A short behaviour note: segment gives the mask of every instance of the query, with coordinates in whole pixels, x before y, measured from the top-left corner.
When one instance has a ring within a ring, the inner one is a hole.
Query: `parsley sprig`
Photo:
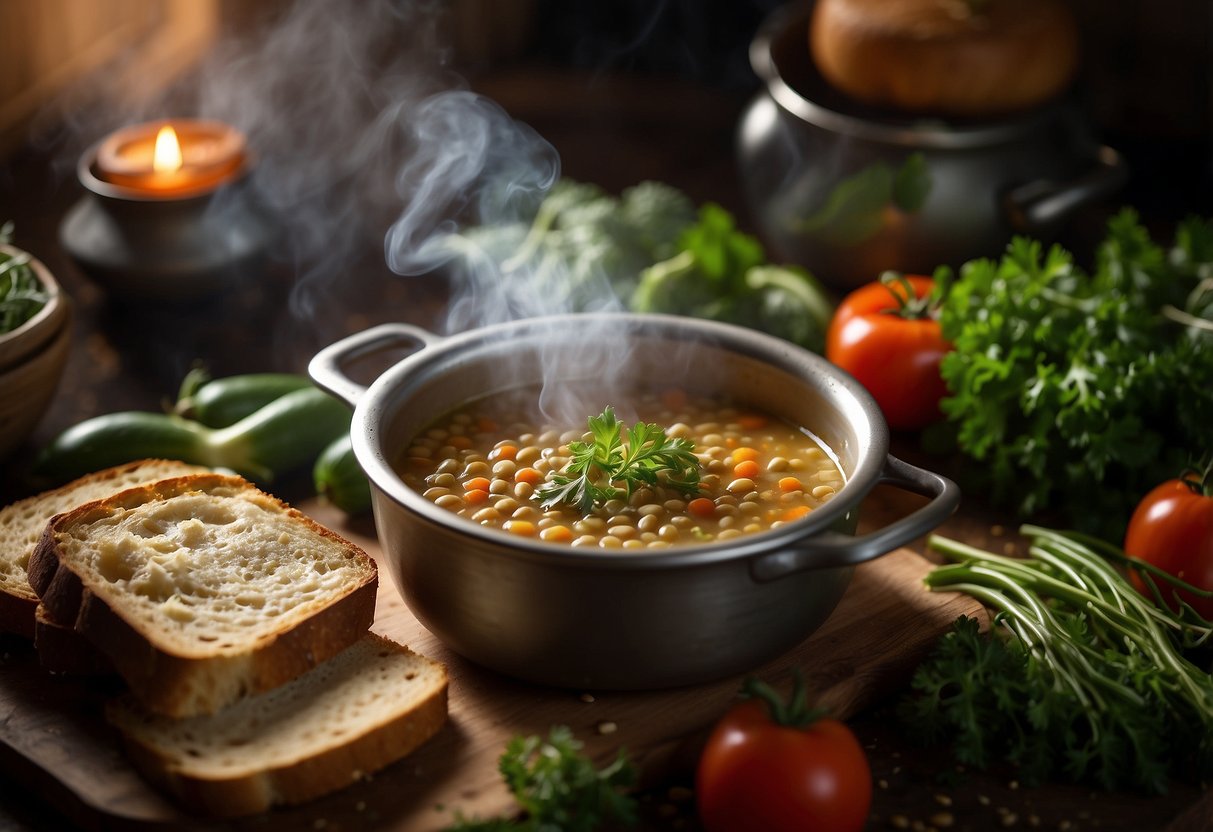
[[[499,770],[523,813],[521,817],[470,820],[459,815],[449,832],[504,832],[511,829],[520,832],[547,832],[552,829],[567,832],[592,832],[611,823],[610,828],[632,827],[637,823],[637,802],[627,791],[636,781],[636,770],[622,750],[610,764],[599,770],[582,751],[583,746],[566,726],[554,726],[545,740],[538,735],[513,737],[499,761]]]
[[[1000,260],[971,260],[960,269],[941,308],[941,330],[956,349],[942,360],[941,372],[950,391],[942,406],[959,449],[982,464],[969,467],[966,477],[986,486],[996,501],[1011,504],[1025,518],[1046,510],[1061,512],[1063,521],[1111,540],[1123,539],[1125,525],[1140,497],[1191,459],[1212,451],[1208,429],[1213,422],[1213,295],[1204,281],[1213,275],[1213,221],[1194,218],[1180,224],[1170,249],[1156,244],[1133,212],[1125,210],[1113,218],[1089,273],[1067,251],[1024,238],[1013,240]]]
[[[995,611],[996,631],[985,637],[972,619],[961,618],[913,677],[915,694],[901,706],[907,727],[925,739],[950,739],[958,762],[981,769],[1004,759],[1018,767],[1017,777],[1030,784],[1056,778],[1095,782],[1108,789],[1133,788],[1152,793],[1165,792],[1170,778],[1201,779],[1213,775],[1213,678],[1193,661],[1213,639],[1213,623],[1201,619],[1189,605],[1174,613],[1161,604],[1182,582],[1089,536],[1028,526],[1021,531],[1032,541],[1026,559],[1005,557],[937,536],[929,544],[953,563],[932,570],[926,581],[932,590],[965,592]],[[1157,603],[1137,592],[1123,576],[1122,569],[1137,570]]]
[[[577,441],[569,443],[570,462],[535,492],[545,509],[562,504],[576,507],[584,514],[589,514],[595,506],[620,497],[629,497],[638,486],[667,486],[686,492],[694,492],[698,490],[700,463],[694,452],[694,443],[682,438],[669,438],[657,424],[638,422],[627,430],[627,442],[623,441],[624,427],[608,405],[601,414],[588,419],[592,442]]]

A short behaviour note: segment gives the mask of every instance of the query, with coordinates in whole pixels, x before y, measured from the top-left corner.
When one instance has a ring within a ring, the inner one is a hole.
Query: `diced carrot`
[[[491,461],[506,460],[513,460],[518,452],[518,448],[510,444],[504,444],[490,451],[487,458]]]
[[[809,506],[805,506],[796,506],[788,509],[782,514],[782,519],[790,522],[801,518],[810,513],[811,509]]]
[[[715,503],[709,498],[701,497],[690,501],[686,507],[691,513],[701,517],[710,517],[714,516],[716,508]]]
[[[469,491],[474,490],[482,490],[487,491],[491,485],[491,481],[487,478],[483,477],[474,477],[464,482],[464,488]]]
[[[471,447],[472,441],[468,436],[461,434],[450,435],[447,441],[450,446],[460,450],[465,450]]]
[[[764,428],[768,423],[768,419],[764,416],[756,414],[746,414],[738,417],[737,422],[743,429],[750,430],[754,430]]]
[[[797,477],[782,477],[778,482],[778,486],[781,491],[788,492],[800,490],[803,490],[803,485]]]
[[[521,520],[510,520],[505,523],[503,527],[509,533],[521,536],[534,536],[536,529],[535,524],[529,521]]]
[[[473,489],[467,491],[464,496],[465,503],[469,505],[478,505],[487,501],[490,495],[488,491],[483,489]]]
[[[758,475],[760,471],[760,466],[754,460],[745,460],[734,466],[734,473],[736,477],[743,478],[752,478]]]
[[[735,463],[756,460],[759,455],[758,451],[753,448],[744,446],[738,448],[732,452],[732,458]]]
[[[529,467],[525,467],[517,470],[514,476],[515,482],[524,482],[533,485],[543,481],[545,478],[544,474],[534,468]]]
[[[686,407],[688,400],[686,392],[679,388],[669,388],[661,393],[661,401],[664,406],[671,410],[680,410]]]
[[[567,542],[573,540],[573,533],[568,527],[561,525],[557,525],[546,528],[540,531],[539,535],[541,539],[551,542]]]

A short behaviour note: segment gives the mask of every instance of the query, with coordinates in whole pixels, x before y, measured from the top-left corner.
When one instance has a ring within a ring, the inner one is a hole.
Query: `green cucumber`
[[[263,484],[313,462],[318,454],[336,438],[349,432],[351,413],[346,405],[319,389],[311,386],[283,395],[227,428],[214,429],[174,415],[142,412],[121,412],[95,417],[66,430],[43,449],[33,466],[33,477],[53,483],[62,482],[107,467],[142,458],[167,458],[212,467],[230,469]]]
[[[174,413],[213,428],[227,427],[248,416],[282,396],[312,386],[311,381],[303,375],[280,373],[257,373],[207,380],[199,385],[183,383],[182,393],[173,409]]]
[[[368,480],[353,452],[351,438],[348,432],[334,441],[318,457],[313,468],[313,481],[316,492],[338,508],[348,514],[358,514],[369,510],[371,505],[371,493]]]
[[[211,464],[204,457],[209,429],[192,422],[166,414],[137,411],[123,411],[92,418],[68,428],[41,451],[33,466],[32,476],[40,484],[57,485],[85,474],[134,460],[147,458],[179,460],[196,464]]]

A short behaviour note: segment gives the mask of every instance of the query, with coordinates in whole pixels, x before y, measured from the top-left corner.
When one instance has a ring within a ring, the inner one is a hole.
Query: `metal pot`
[[[939,265],[957,266],[974,257],[998,256],[1014,233],[1045,239],[1055,236],[1077,211],[1119,191],[1128,179],[1121,155],[1094,140],[1088,125],[1071,102],[1057,101],[1007,120],[959,122],[910,117],[862,106],[831,87],[818,73],[810,57],[807,34],[812,4],[798,4],[777,11],[762,27],[750,46],[751,65],[765,86],[744,112],[738,135],[738,157],[744,191],[755,222],[780,258],[804,265],[823,281],[845,289],[875,280],[885,269],[929,274]]]
[[[751,669],[802,641],[828,617],[848,584],[854,567],[928,532],[956,509],[960,492],[949,480],[889,456],[887,428],[877,405],[857,382],[820,357],[780,339],[739,327],[674,316],[600,314],[529,319],[478,329],[445,339],[406,324],[385,324],[351,336],[317,353],[308,370],[317,384],[355,406],[351,430],[354,450],[371,483],[376,526],[392,578],[414,615],[446,644],[467,658],[512,676],[543,684],[584,689],[647,689],[703,682]],[[404,484],[391,465],[407,442],[440,417],[472,399],[543,381],[547,362],[549,383],[592,382],[606,390],[677,384],[722,395],[811,428],[833,450],[848,481],[833,499],[801,522],[729,541],[625,554],[560,546],[481,527],[434,505]],[[856,537],[838,530],[852,528],[861,498],[880,482],[929,496],[931,502],[881,530]],[[408,344],[422,348],[392,366],[367,388],[354,381],[349,370],[358,358]],[[615,368],[627,369],[617,382],[611,379]]]

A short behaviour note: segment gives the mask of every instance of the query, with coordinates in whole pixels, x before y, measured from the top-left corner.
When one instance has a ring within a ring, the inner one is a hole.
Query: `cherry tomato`
[[[930,277],[892,275],[857,289],[846,297],[838,307],[827,331],[826,357],[856,378],[876,399],[890,427],[896,430],[919,430],[941,418],[939,403],[948,391],[939,371],[940,361],[952,347],[944,338],[927,302],[935,283]]]
[[[1137,506],[1130,520],[1124,546],[1125,551],[1202,590],[1213,591],[1213,484],[1213,465],[1200,477],[1195,475],[1167,481],[1150,491]],[[1213,619],[1213,597],[1201,597],[1182,590],[1178,595],[1205,619]],[[1155,580],[1163,596],[1174,609],[1179,605],[1173,601],[1174,590],[1164,582]],[[1153,596],[1136,572],[1131,572],[1131,578],[1140,591]]]
[[[748,699],[730,709],[715,727],[700,758],[697,771],[696,794],[700,819],[707,832],[740,832],[753,829],[768,832],[804,832],[811,829],[844,832],[863,829],[869,815],[872,787],[870,768],[862,748],[851,731],[840,721],[821,717],[803,707],[803,689],[798,682],[800,705],[794,692],[792,708],[774,707],[762,699]]]

